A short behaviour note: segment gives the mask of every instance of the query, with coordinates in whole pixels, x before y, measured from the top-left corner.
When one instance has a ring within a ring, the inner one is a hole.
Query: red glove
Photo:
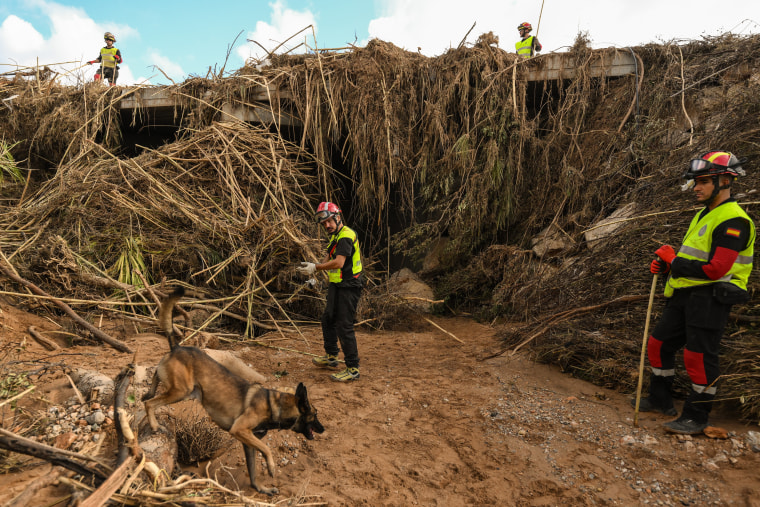
[[[92,60],[94,61],[88,61],[87,64],[89,65],[93,64],[97,62],[97,60]]]
[[[118,55],[114,55],[114,59],[118,62],[116,63],[122,63],[122,60],[120,56]]]
[[[674,249],[669,245],[664,245],[657,249],[655,253],[657,257],[650,263],[650,272],[654,274],[664,274],[669,272],[671,264],[676,255]]]
[[[674,249],[669,245],[663,245],[655,251],[655,255],[656,255],[665,262],[669,265],[671,264],[673,260],[676,256]]]
[[[665,274],[669,272],[670,268],[670,264],[665,263],[662,259],[656,258],[651,262],[650,267],[650,272],[654,274]]]

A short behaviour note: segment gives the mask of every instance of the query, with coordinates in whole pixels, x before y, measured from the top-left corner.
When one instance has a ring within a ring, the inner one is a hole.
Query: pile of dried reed
[[[105,272],[113,266],[145,265],[155,281],[164,276],[233,292],[276,283],[281,295],[267,294],[268,301],[284,303],[303,291],[282,273],[286,266],[316,253],[317,230],[305,218],[317,195],[336,197],[362,236],[365,254],[385,260],[389,246],[410,262],[418,261],[434,240],[451,239],[431,280],[449,306],[482,315],[523,321],[527,327],[505,336],[506,346],[520,344],[547,320],[555,323],[525,348],[596,382],[630,389],[638,355],[627,353],[639,342],[643,302],[617,298],[648,293],[650,253],[661,243],[678,244],[692,212],[691,198],[676,191],[684,162],[702,152],[718,147],[760,161],[760,136],[754,120],[759,111],[760,36],[726,37],[621,49],[591,50],[581,34],[569,52],[576,76],[562,81],[527,82],[525,72],[542,66],[542,58],[524,61],[494,45],[487,33],[473,47],[459,47],[432,59],[376,40],[356,50],[271,57],[268,67],[251,62],[228,80],[193,79],[171,88],[188,112],[179,142],[131,159],[119,159],[93,142],[110,122],[106,108],[98,116],[98,129],[61,127],[68,135],[88,132],[56,152],[57,174],[3,217],[2,239],[29,270],[50,277],[51,283],[65,285],[64,255],[55,255],[56,269],[34,252],[55,230],[75,252]],[[760,356],[751,319],[760,316],[760,306],[752,303],[736,309],[746,321],[734,321],[728,333],[745,338],[740,347],[733,338],[726,341],[727,363],[736,369],[721,388],[725,396],[746,401],[741,407],[750,417],[760,415],[760,397],[755,376],[756,360],[745,362],[737,355]],[[222,103],[247,104],[268,99],[275,117],[283,111],[299,119],[302,126],[249,140],[243,127],[220,127]],[[591,251],[584,243],[583,233],[617,208],[635,201],[637,215],[607,243]],[[635,55],[636,74],[613,79],[592,77],[591,66],[615,52]],[[570,246],[552,258],[538,259],[530,251],[532,237],[550,225],[570,241]],[[28,158],[36,156],[35,146],[54,146],[61,141],[27,126],[7,129],[0,124],[6,141],[21,141]],[[23,96],[29,114],[46,114],[53,107],[30,86]],[[750,192],[760,185],[756,163],[750,163],[748,176],[737,188],[753,214]],[[554,317],[576,307],[597,308],[601,315],[556,321]],[[76,89],[72,92],[82,103],[88,94]],[[752,275],[751,288],[756,292],[758,275]],[[260,174],[250,169],[261,158]],[[84,119],[95,127],[94,114]]]

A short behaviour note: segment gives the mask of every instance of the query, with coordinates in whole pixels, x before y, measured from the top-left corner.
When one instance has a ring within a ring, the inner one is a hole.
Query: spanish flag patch
[[[738,238],[740,235],[740,230],[735,228],[728,227],[726,230],[726,235]]]

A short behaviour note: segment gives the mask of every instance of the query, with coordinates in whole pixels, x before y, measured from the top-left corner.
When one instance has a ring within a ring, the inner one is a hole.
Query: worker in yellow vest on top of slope
[[[122,57],[119,49],[113,46],[116,40],[114,35],[110,32],[105,32],[104,37],[106,46],[100,49],[100,53],[96,59],[86,62],[89,64],[100,63],[100,68],[95,76],[95,80],[99,81],[103,79],[107,80],[111,86],[114,86],[118,77],[118,70],[119,68],[117,64],[122,63]]]
[[[517,54],[525,58],[530,58],[534,56],[536,52],[540,52],[542,50],[542,46],[538,41],[537,37],[528,35],[532,30],[532,25],[527,22],[522,22],[517,28],[522,39],[515,44]]]

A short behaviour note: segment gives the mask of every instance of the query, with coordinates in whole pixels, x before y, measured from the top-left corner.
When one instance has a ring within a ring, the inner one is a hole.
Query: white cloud
[[[467,43],[474,43],[479,35],[492,30],[500,39],[500,47],[511,52],[518,37],[516,26],[524,21],[531,22],[544,47],[544,51],[563,50],[572,45],[579,32],[588,32],[593,47],[625,46],[678,39],[697,39],[703,35],[715,36],[731,30],[745,34],[758,32],[760,19],[760,2],[748,2],[744,0],[722,0],[718,13],[713,0],[623,0],[619,1],[599,0],[536,0],[526,1],[468,0],[464,5],[458,0],[377,0],[382,16],[369,22],[369,37],[389,41],[408,50],[416,51],[419,46],[424,55],[435,56],[457,46],[475,21],[476,25],[467,38]],[[748,18],[752,21],[735,28]]]
[[[316,23],[314,14],[310,10],[298,11],[287,8],[283,0],[278,0],[268,5],[272,8],[271,24],[261,21],[257,21],[255,30],[248,33],[247,39],[254,40],[270,52],[280,44],[308,26],[312,25],[316,34]],[[259,60],[265,57],[267,53],[259,45],[249,42],[237,48],[237,54],[245,61],[251,58]],[[308,29],[290,40],[276,51],[281,53],[293,48],[306,40],[309,45],[314,45],[313,41],[312,30]],[[293,52],[302,53],[307,50],[303,45]]]
[[[0,25],[0,53],[3,59],[0,63],[9,63],[21,66],[49,65],[65,76],[61,78],[62,82],[70,84],[92,79],[95,72],[94,67],[85,67],[75,70],[85,62],[96,58],[103,43],[103,35],[106,30],[115,34],[118,42],[122,37],[127,38],[138,37],[137,32],[129,26],[113,23],[97,23],[89,17],[83,9],[61,5],[56,3],[37,0],[33,0],[28,3],[29,7],[37,8],[50,21],[50,35],[47,39],[30,23],[14,15],[9,15]],[[120,71],[119,84],[130,84],[135,81],[128,66],[122,65]],[[7,71],[9,67],[3,66],[3,70]]]
[[[176,83],[178,83],[184,80],[185,73],[180,65],[167,58],[156,51],[152,51],[148,57],[150,64],[156,66],[155,73],[159,76],[155,80],[159,82],[166,82],[166,78],[161,73],[161,71]],[[162,70],[158,70],[159,67]]]
[[[431,56],[443,53],[449,48],[458,46],[474,23],[475,27],[467,38],[468,43],[475,41],[480,34],[491,31],[500,36],[500,45],[509,44],[515,26],[522,21],[511,21],[527,16],[516,8],[517,1],[469,0],[464,9],[462,3],[449,0],[383,0],[381,9],[382,17],[370,21],[368,29],[369,37],[393,42],[397,46],[413,51],[420,47],[423,54]],[[503,40],[509,26],[506,42]]]
[[[21,19],[14,15],[9,15],[0,26],[0,52],[7,55],[18,55],[24,52],[33,52],[42,48],[44,44],[44,37],[28,22]]]

